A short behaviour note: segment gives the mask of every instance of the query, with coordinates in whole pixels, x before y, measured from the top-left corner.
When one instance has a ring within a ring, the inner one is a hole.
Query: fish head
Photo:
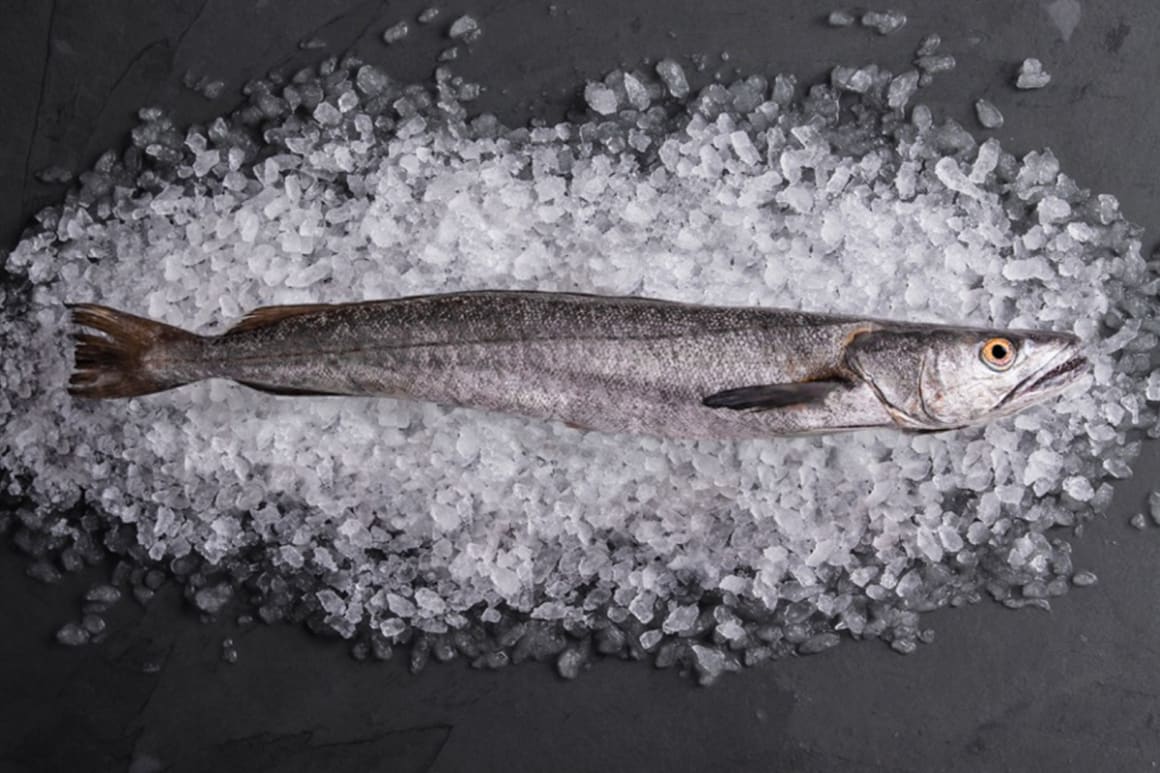
[[[846,364],[873,389],[898,424],[911,429],[942,430],[982,423],[1012,414],[1056,396],[1078,381],[1088,367],[1078,338],[1070,334],[1027,330],[1004,330],[933,326],[902,329],[880,329],[855,335],[847,349]]]

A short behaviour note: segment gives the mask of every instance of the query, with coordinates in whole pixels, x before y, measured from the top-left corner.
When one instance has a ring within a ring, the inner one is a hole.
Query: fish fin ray
[[[330,310],[337,307],[331,304],[302,304],[298,305],[280,305],[261,307],[255,309],[246,314],[240,321],[226,331],[223,335],[232,335],[252,331],[289,318]]]
[[[73,324],[101,333],[74,332],[74,371],[69,379],[68,393],[75,397],[97,399],[134,397],[167,390],[188,383],[169,376],[150,365],[148,356],[160,349],[198,342],[200,336],[169,325],[96,304],[69,304]]]
[[[290,387],[274,386],[245,381],[237,381],[237,383],[255,390],[266,393],[281,396],[344,396],[344,393],[322,391]]]
[[[847,380],[829,380],[782,384],[753,385],[720,391],[704,398],[701,403],[709,408],[727,408],[733,410],[768,410],[812,403],[821,403],[830,392],[850,386]]]

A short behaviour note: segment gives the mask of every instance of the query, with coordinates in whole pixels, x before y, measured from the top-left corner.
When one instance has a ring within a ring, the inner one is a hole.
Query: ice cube
[[[1064,480],[1063,484],[1063,490],[1070,496],[1077,501],[1082,502],[1089,502],[1094,495],[1094,489],[1088,479],[1080,476],[1072,476]]]
[[[585,101],[593,111],[601,115],[609,115],[616,112],[618,107],[618,101],[614,91],[602,83],[596,82],[589,82],[586,86],[584,92]]]
[[[842,66],[836,66],[831,73],[831,82],[840,89],[857,93],[864,93],[869,90],[873,83],[873,79],[870,73],[865,69],[858,69]]]
[[[623,82],[629,104],[634,108],[641,111],[645,110],[649,107],[651,100],[647,89],[643,83],[631,73],[626,73],[623,78]]]
[[[983,192],[964,173],[955,159],[951,157],[941,157],[935,165],[935,174],[939,181],[949,189],[955,192],[963,194],[972,198],[982,198]]]
[[[61,627],[56,634],[56,641],[67,646],[79,646],[88,643],[90,636],[89,632],[80,625],[74,622],[70,622]]]
[[[470,15],[463,15],[455,20],[450,26],[447,35],[453,39],[460,39],[467,43],[472,43],[478,40],[482,35],[483,31],[478,21]]]
[[[392,45],[400,42],[408,36],[410,31],[408,21],[402,20],[385,29],[381,37],[384,43],[388,45]]]
[[[683,99],[688,96],[690,89],[683,68],[673,59],[666,58],[659,61],[656,66],[656,71],[672,96],[678,99]]]
[[[997,107],[987,99],[981,98],[975,102],[975,108],[976,116],[979,122],[984,128],[993,129],[1002,127],[1004,123],[1004,117]]]
[[[880,35],[888,35],[902,28],[907,22],[907,15],[901,11],[892,9],[883,12],[873,11],[864,12],[861,18],[861,25],[875,29]]]
[[[920,74],[915,70],[907,70],[892,79],[889,84],[887,92],[887,101],[890,108],[899,110],[904,109],[918,89]]]
[[[953,70],[957,64],[956,59],[950,55],[936,55],[935,54],[916,57],[914,64],[922,74],[928,78],[936,74]]]
[[[1154,491],[1150,493],[1148,502],[1149,508],[1149,514],[1151,518],[1156,525],[1160,525],[1160,491]]]
[[[193,600],[198,609],[207,614],[213,615],[218,613],[229,601],[233,594],[233,588],[227,583],[222,582],[198,590],[194,595]]]
[[[1072,579],[1073,584],[1079,587],[1087,587],[1095,584],[1098,580],[1097,576],[1092,571],[1081,571],[1074,574]]]
[[[696,604],[675,606],[662,623],[662,631],[669,634],[682,633],[690,629],[696,621],[700,611]]]
[[[1041,61],[1035,58],[1027,58],[1020,65],[1016,78],[1015,84],[1017,88],[1026,90],[1043,88],[1050,82],[1051,77],[1043,68]]]

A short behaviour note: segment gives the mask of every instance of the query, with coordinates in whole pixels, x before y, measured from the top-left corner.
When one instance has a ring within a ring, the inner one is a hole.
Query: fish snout
[[[1058,392],[1081,377],[1090,366],[1090,362],[1084,352],[1082,340],[1077,336],[1070,334],[1058,334],[1054,341],[1058,350],[1039,371],[1026,380],[1018,391],[1026,395],[1045,392]]]

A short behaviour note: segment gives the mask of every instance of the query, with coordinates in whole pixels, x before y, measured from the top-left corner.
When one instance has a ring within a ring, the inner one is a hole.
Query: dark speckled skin
[[[733,438],[800,434],[885,426],[926,427],[921,418],[903,417],[882,396],[900,391],[899,385],[879,384],[847,362],[848,346],[865,333],[888,330],[908,338],[891,365],[893,379],[918,383],[923,347],[915,344],[940,331],[961,336],[964,329],[917,326],[772,309],[698,306],[657,300],[556,293],[483,291],[321,307],[198,341],[189,350],[166,352],[153,361],[164,378],[180,383],[218,376],[269,389],[350,395],[389,395],[550,419],[594,430],[692,438]],[[828,380],[842,382],[822,400],[767,410],[738,410],[704,407],[702,399],[717,392],[746,386]]]

